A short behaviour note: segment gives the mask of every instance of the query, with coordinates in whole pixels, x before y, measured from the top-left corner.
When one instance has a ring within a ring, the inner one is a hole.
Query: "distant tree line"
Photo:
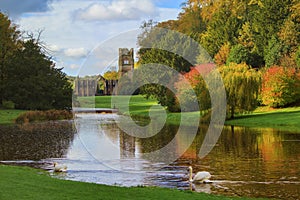
[[[291,105],[300,101],[300,2],[296,0],[187,0],[182,6],[182,10],[177,19],[158,23],[152,21],[146,22],[142,25],[143,32],[139,37],[139,44],[141,48],[139,52],[139,64],[156,63],[162,63],[182,73],[189,81],[197,95],[197,99],[191,97],[190,92],[186,90],[184,82],[180,79],[172,80],[179,93],[186,97],[184,102],[199,101],[200,110],[207,110],[211,108],[209,91],[203,77],[209,74],[200,74],[194,69],[210,67],[202,64],[214,62],[223,80],[227,96],[228,117],[233,117],[235,113],[252,111],[259,105],[266,105],[274,107],[282,107]],[[178,104],[178,100],[166,87],[151,84],[143,87],[141,92],[149,96],[153,96],[170,111],[180,111],[179,107],[174,105]],[[164,28],[180,32],[194,39],[208,52],[210,58],[197,48],[189,47],[187,43],[182,43],[180,38],[173,38],[169,34],[161,35],[154,29],[158,28]],[[182,49],[182,55],[188,54],[192,63],[187,62],[184,58],[159,49],[167,40],[174,49]],[[148,48],[148,41],[154,38],[157,44],[152,44],[152,48]],[[164,73],[158,73],[158,78],[165,78]],[[209,76],[214,75],[210,72]]]
[[[0,13],[0,107],[10,102],[17,109],[39,110],[60,109],[70,109],[72,105],[72,88],[71,84],[68,80],[65,73],[63,73],[61,68],[57,68],[51,58],[47,53],[40,40],[40,32],[37,38],[34,38],[33,34],[27,34],[21,33],[8,17],[2,13]]]

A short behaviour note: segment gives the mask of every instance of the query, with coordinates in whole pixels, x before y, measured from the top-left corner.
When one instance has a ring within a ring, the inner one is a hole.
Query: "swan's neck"
[[[193,181],[192,174],[192,168],[190,168],[189,175],[189,181],[192,182]]]

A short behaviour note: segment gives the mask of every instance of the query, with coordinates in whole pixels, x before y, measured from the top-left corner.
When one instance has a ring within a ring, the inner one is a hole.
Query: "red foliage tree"
[[[297,69],[293,68],[286,68],[279,66],[273,66],[266,70],[263,76],[262,89],[262,103],[269,106],[274,107],[283,107],[289,104],[294,103],[300,100],[300,73]]]

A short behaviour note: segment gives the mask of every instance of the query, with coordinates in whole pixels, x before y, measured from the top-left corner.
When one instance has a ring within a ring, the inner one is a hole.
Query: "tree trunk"
[[[234,119],[234,112],[235,108],[232,104],[231,109],[230,113],[231,111],[230,116],[231,114],[230,119]]]

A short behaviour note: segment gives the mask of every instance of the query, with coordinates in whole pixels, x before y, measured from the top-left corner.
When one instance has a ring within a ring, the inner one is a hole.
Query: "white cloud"
[[[59,52],[61,49],[58,45],[52,44],[48,45],[47,44],[47,49],[50,50],[50,51],[56,53],[54,52]]]
[[[83,9],[79,9],[76,14],[76,18],[78,19],[90,21],[103,20],[116,20],[120,21],[127,20],[139,20],[144,17],[152,17],[157,14],[157,10],[155,6],[151,0],[114,0],[109,3],[94,3]]]
[[[90,6],[100,2],[106,2],[106,5],[114,5],[112,1],[88,0],[51,0],[49,4],[50,9],[46,12],[36,13],[30,13],[30,15],[21,15],[21,16],[16,23],[20,25],[20,29],[25,31],[27,30],[31,31],[43,29],[42,40],[52,51],[52,55],[51,55],[56,62],[58,67],[64,67],[63,71],[70,75],[76,75],[80,68],[74,69],[74,65],[71,69],[71,64],[76,64],[81,67],[90,51],[86,50],[93,50],[93,49],[109,40],[111,44],[107,46],[115,48],[111,50],[117,54],[111,53],[112,56],[106,56],[101,59],[102,66],[105,67],[109,65],[118,53],[117,47],[126,47],[130,48],[136,46],[136,37],[132,35],[132,38],[121,38],[116,41],[109,39],[131,30],[135,30],[139,28],[143,20],[153,19],[155,21],[163,21],[171,19],[175,19],[180,11],[180,9],[170,9],[157,7],[151,4],[154,0],[136,1],[137,5],[132,5],[133,0],[128,0],[129,4],[129,8],[134,8],[146,11],[150,13],[154,11],[158,13],[153,17],[145,17],[141,15],[140,19],[132,20],[112,20],[112,19],[97,21],[93,21],[77,20],[74,17],[74,13],[78,14],[78,11],[86,10]],[[83,67],[95,65],[95,67],[99,66],[90,62]],[[120,4],[126,2],[119,0]],[[150,2],[150,6],[146,4]],[[108,49],[106,46],[104,50]],[[138,4],[139,8],[136,8]]]
[[[69,57],[80,58],[87,56],[87,52],[88,53],[86,49],[82,48],[71,48],[64,50],[64,54]]]
[[[80,67],[80,65],[76,64],[72,64],[68,67],[70,67],[70,69],[79,69]]]

